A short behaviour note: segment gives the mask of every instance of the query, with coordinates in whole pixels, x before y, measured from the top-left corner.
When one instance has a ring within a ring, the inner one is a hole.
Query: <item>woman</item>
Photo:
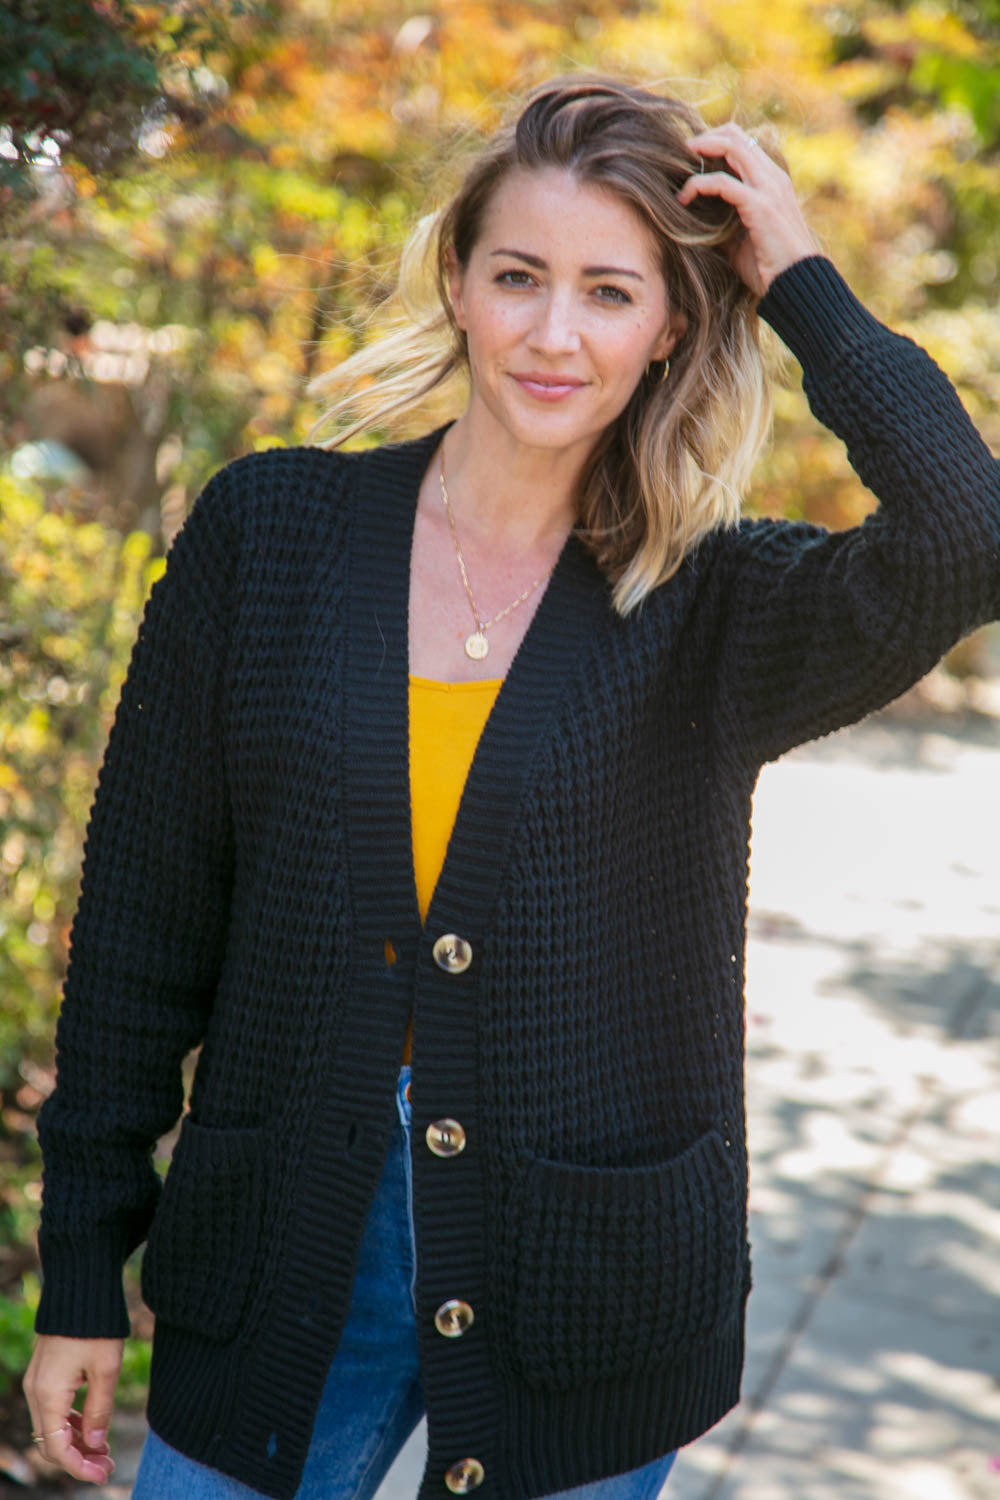
[[[751,794],[761,763],[880,706],[921,676],[962,633],[1000,613],[999,470],[928,356],[868,316],[815,246],[783,169],[735,125],[709,130],[685,105],[611,78],[567,77],[538,88],[471,170],[452,204],[423,230],[437,259],[440,306],[416,328],[350,363],[349,378],[391,365],[378,390],[384,415],[467,368],[469,397],[460,419],[417,440],[350,455],[307,448],[240,459],[215,476],[176,542],[141,629],[95,800],[58,1039],[59,1083],[39,1122],[46,1163],[40,1339],[26,1384],[41,1451],[78,1477],[102,1481],[111,1470],[105,1436],[123,1333],[120,1262],[148,1234],[143,1287],[157,1318],[146,1449],[136,1497],[368,1497],[426,1406],[430,1455],[420,1493],[633,1500],[658,1494],[675,1450],[717,1422],[738,1399],[749,1271],[742,1052],[746,863]],[[839,433],[882,506],[862,527],[835,536],[797,523],[738,522],[738,498],[766,425],[757,316],[771,324],[801,361],[813,411]],[[201,1043],[193,1094],[161,1199],[149,1149],[181,1111],[180,1059]],[[86,1380],[82,1417],[69,1403]]]

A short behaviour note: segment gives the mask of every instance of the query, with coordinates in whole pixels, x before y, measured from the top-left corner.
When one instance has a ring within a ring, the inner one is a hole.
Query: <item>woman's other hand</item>
[[[697,196],[719,197],[734,206],[746,232],[726,248],[731,264],[744,283],[758,296],[762,296],[779,273],[798,260],[823,252],[806,222],[788,174],[770,158],[751,135],[732,123],[696,135],[687,142],[689,150],[710,168],[712,158],[723,158],[732,171],[700,171],[691,176],[677,194],[678,201],[688,207]]]
[[[105,1484],[114,1468],[106,1440],[123,1353],[122,1339],[82,1339],[40,1334],[23,1383],[32,1419],[33,1437],[43,1458],[81,1480]],[[87,1389],[82,1412],[72,1410],[76,1393],[85,1384]]]

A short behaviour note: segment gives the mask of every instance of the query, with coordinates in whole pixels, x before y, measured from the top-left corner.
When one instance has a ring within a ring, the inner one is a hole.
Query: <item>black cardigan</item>
[[[484,1465],[483,1495],[525,1500],[640,1465],[700,1435],[738,1400],[749,1272],[743,1068],[744,931],[751,794],[762,762],[881,706],[917,679],[967,630],[1000,614],[1000,476],[947,381],[924,353],[867,314],[823,257],[787,269],[759,307],[802,362],[813,411],[846,440],[852,463],[883,504],[860,528],[832,535],[810,525],[752,521],[712,535],[625,621],[582,543],[569,539],[480,740],[425,927],[419,922],[410,846],[407,725],[407,571],[417,488],[441,434],[356,455],[303,449],[249,456],[220,471],[192,511],[148,606],[107,750],[89,829],[58,1042],[59,1083],[39,1120],[45,1159],[40,1330],[80,1336],[125,1334],[120,1263],[148,1233],[143,1285],[157,1322],[149,1412],[153,1428],[177,1448],[276,1498],[295,1494],[325,1376],[348,1310],[356,1252],[387,1147],[407,1020],[414,1006],[413,1133],[420,1350],[429,1424],[429,1458],[420,1500],[446,1496],[445,1471],[468,1456]],[[149,1149],[181,1111],[181,1058],[202,1043],[192,1099],[162,1196]],[[440,1337],[433,1313],[452,1296],[471,1303],[476,1320],[462,1338]],[[430,1149],[436,1120],[458,1120],[467,1144],[455,1155]],[[472,946],[461,972],[436,941],[452,933]]]

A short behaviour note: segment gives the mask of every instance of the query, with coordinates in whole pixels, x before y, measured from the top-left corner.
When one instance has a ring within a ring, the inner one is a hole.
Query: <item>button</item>
[[[445,1484],[450,1492],[456,1494],[466,1494],[477,1488],[483,1483],[485,1472],[481,1463],[476,1458],[466,1458],[452,1465],[445,1473]]]
[[[432,1122],[426,1127],[425,1137],[428,1148],[435,1155],[441,1158],[449,1158],[457,1155],[464,1150],[466,1143],[466,1134],[461,1124],[454,1119],[444,1118]]]
[[[472,962],[472,948],[468,942],[455,934],[446,934],[439,937],[433,947],[433,956],[439,967],[450,974],[459,974],[465,972]]]
[[[412,1103],[411,1094],[411,1081],[408,1080],[404,1088],[404,1097],[407,1103]]]
[[[457,1338],[462,1336],[474,1323],[474,1312],[469,1304],[461,1300],[451,1299],[440,1306],[435,1314],[434,1322],[438,1332],[448,1338]]]

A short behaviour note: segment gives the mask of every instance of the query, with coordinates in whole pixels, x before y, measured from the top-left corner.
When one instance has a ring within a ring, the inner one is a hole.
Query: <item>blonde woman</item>
[[[45,1162],[41,1336],[26,1384],[42,1453],[78,1477],[102,1482],[112,1469],[106,1437],[125,1322],[120,1263],[147,1236],[143,1288],[157,1318],[146,1447],[135,1500],[369,1498],[424,1409],[430,1446],[420,1500],[476,1492],[499,1499],[653,1500],[673,1457],[738,1401],[750,1280],[742,1043],[747,840],[752,789],[762,762],[881,706],[924,673],[961,634],[1000,613],[999,470],[930,358],[868,315],[815,244],[782,166],[735,124],[711,130],[678,100],[610,77],[572,76],[540,86],[473,165],[451,204],[421,228],[403,276],[432,254],[440,300],[407,299],[413,322],[339,370],[341,436],[392,416],[463,372],[469,393],[460,417],[418,439],[351,454],[316,447],[257,455],[225,467],[195,506],[148,606],[109,745],[92,816],[58,1042],[59,1085],[40,1118]],[[768,321],[801,361],[813,411],[839,433],[881,508],[853,532],[739,518],[739,499],[768,420],[757,320]],[[162,1195],[149,1152],[181,1112],[181,1058],[201,1044],[192,1097]],[[347,419],[362,387],[376,403]]]

